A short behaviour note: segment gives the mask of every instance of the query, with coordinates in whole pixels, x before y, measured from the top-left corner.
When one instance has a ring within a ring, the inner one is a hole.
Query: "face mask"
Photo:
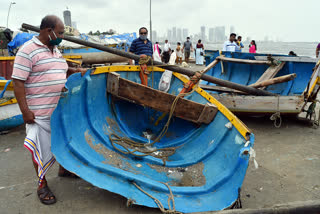
[[[140,38],[142,40],[146,40],[147,39],[147,35],[140,35],[139,39]]]
[[[56,39],[53,40],[50,35],[48,35],[50,40],[49,42],[51,46],[52,44],[52,46],[59,45],[61,43],[62,39],[57,37],[54,31],[52,30],[53,33],[56,38]]]

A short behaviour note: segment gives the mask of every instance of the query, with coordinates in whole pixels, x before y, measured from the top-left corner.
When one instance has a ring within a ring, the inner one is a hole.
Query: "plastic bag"
[[[159,86],[159,90],[165,92],[166,92],[170,89],[170,85],[172,76],[172,72],[168,70],[165,70],[165,71],[162,75],[160,79]]]

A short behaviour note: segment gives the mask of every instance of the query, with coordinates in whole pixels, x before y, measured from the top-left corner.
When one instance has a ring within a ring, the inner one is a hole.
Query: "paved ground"
[[[307,123],[291,118],[284,119],[282,127],[278,129],[273,127],[272,122],[266,117],[240,117],[255,134],[256,139],[254,148],[257,154],[256,160],[260,165],[258,169],[254,169],[253,164],[250,165],[242,188],[242,200],[244,208],[256,208],[269,207],[276,204],[289,202],[320,199],[320,129],[312,129]],[[129,208],[126,207],[126,199],[121,196],[99,189],[80,179],[61,178],[57,176],[57,164],[50,170],[47,176],[48,182],[57,197],[58,201],[55,205],[49,206],[42,205],[37,199],[36,190],[37,183],[34,170],[32,165],[30,152],[23,147],[23,140],[25,136],[24,127],[19,127],[8,134],[0,136],[0,213],[6,214],[23,213],[89,213],[93,214],[104,213],[126,213],[130,214],[145,213],[160,213],[160,210],[137,206]]]
[[[251,128],[256,137],[255,148],[257,155],[256,159],[260,165],[258,169],[254,169],[253,164],[250,165],[245,179],[242,191],[242,200],[244,208],[254,208],[269,207],[275,204],[298,201],[320,199],[320,146],[319,142],[320,130],[311,128],[306,123],[289,118],[285,119],[281,128],[274,128],[269,118],[260,118],[240,117]],[[30,153],[22,145],[25,134],[24,127],[19,127],[8,134],[0,136],[0,166],[1,170],[0,179],[0,213],[93,213],[161,213],[157,210],[138,206],[131,208],[126,208],[126,199],[120,196],[95,187],[80,179],[61,178],[57,176],[57,164],[50,170],[47,176],[50,186],[58,198],[58,203],[51,206],[42,205],[38,200],[36,194],[36,181],[34,169],[31,164]]]

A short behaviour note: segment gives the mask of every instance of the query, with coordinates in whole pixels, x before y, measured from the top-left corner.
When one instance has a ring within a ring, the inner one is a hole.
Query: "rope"
[[[279,103],[280,101],[280,97],[278,94],[277,98],[278,96],[277,105],[277,112],[272,115],[271,114],[270,120],[274,121],[274,125],[276,128],[280,128],[282,123],[282,119],[280,113]],[[278,123],[276,122],[279,121]]]
[[[140,157],[145,156],[151,156],[162,159],[164,161],[164,165],[167,158],[168,157],[174,154],[176,150],[177,149],[173,147],[167,148],[151,148],[155,143],[159,142],[166,133],[168,129],[174,112],[178,101],[180,97],[189,95],[194,92],[197,86],[195,87],[194,87],[192,91],[187,93],[181,93],[177,95],[172,104],[170,110],[169,116],[167,121],[162,130],[155,140],[151,143],[148,143],[148,144],[136,142],[126,137],[121,137],[118,135],[114,133],[109,134],[109,138],[113,147],[118,151],[121,153],[128,155],[129,154]],[[125,151],[115,146],[116,143],[118,145],[125,149]]]
[[[160,200],[156,198],[142,189],[141,187],[134,182],[133,181],[133,185],[137,188],[142,192],[154,200],[154,201],[157,205],[159,209],[160,209],[162,213],[177,214],[182,214],[182,213],[175,210],[175,205],[174,196],[169,185],[167,183],[159,182],[165,185],[169,189],[170,195],[168,198],[168,208],[170,208],[166,210],[163,205],[160,201]],[[171,205],[172,203],[172,207]]]

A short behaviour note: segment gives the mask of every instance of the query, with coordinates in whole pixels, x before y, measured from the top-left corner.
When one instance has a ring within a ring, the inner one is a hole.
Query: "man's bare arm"
[[[19,107],[22,113],[24,122],[27,123],[35,123],[34,119],[35,119],[34,113],[31,111],[30,110],[27,104],[26,97],[24,82],[26,82],[21,80],[15,79],[13,79],[14,91],[14,93],[19,105]]]
[[[77,68],[69,67],[67,73],[67,77],[68,77],[73,74],[76,73],[81,72],[81,76],[83,76],[86,72],[88,69],[84,68]]]

